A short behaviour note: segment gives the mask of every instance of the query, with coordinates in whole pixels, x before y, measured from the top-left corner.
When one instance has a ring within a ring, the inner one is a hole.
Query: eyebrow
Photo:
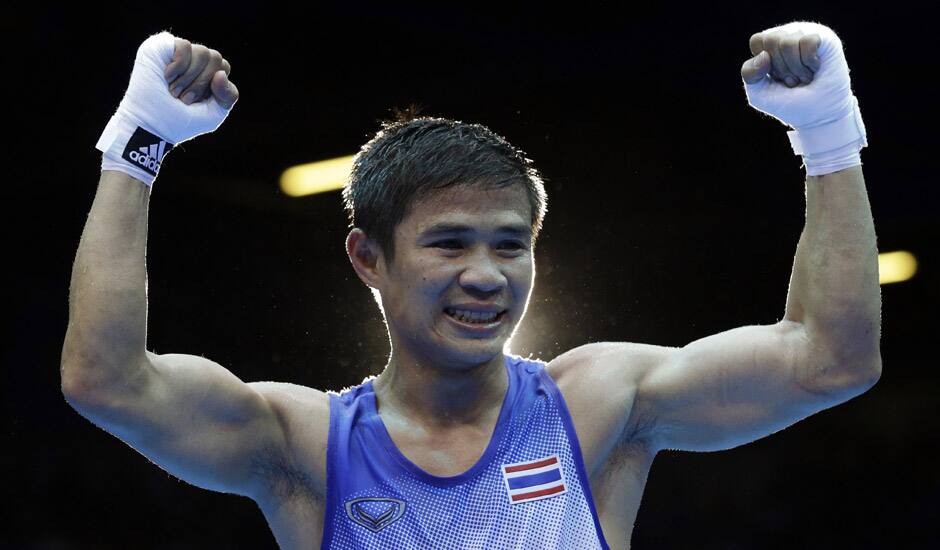
[[[434,225],[428,228],[421,233],[422,236],[426,236],[447,233],[470,233],[475,232],[475,228],[465,225],[446,222],[442,222]],[[532,230],[527,226],[519,224],[513,224],[511,225],[505,225],[498,227],[497,231],[501,233],[508,233],[520,236],[529,236]]]

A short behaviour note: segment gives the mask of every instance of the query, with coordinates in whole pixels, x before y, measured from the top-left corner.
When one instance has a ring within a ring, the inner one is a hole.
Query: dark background
[[[552,11],[476,5],[455,8],[354,4],[294,11],[268,3],[250,7],[229,4],[190,6],[165,2],[134,5],[115,12],[92,4],[8,14],[4,21],[7,106],[4,200],[8,303],[14,305],[4,329],[4,523],[0,544],[17,548],[274,548],[274,538],[255,503],[241,497],[209,492],[181,482],[72,410],[59,391],[59,358],[67,324],[70,271],[99,177],[100,153],[93,146],[124,93],[137,46],[148,36],[163,29],[223,52],[242,97],[220,129],[184,144],[169,155],[151,196],[147,258],[149,278],[148,350],[209,356],[246,381],[273,380],[337,390],[380,372],[388,356],[387,334],[371,295],[350,267],[342,246],[347,229],[339,192],[294,199],[280,194],[277,177],[289,165],[356,153],[395,107],[418,101],[426,114],[485,124],[528,153],[545,176],[550,206],[536,254],[537,278],[530,309],[511,351],[547,360],[588,341],[630,341],[676,346],[742,325],[774,323],[782,318],[795,249],[804,221],[804,173],[781,124],[748,106],[740,74],[751,34],[794,20],[814,20],[832,27],[842,39],[871,144],[861,154],[881,252],[906,249],[918,256],[921,271],[910,282],[883,286],[883,379],[869,392],[751,444],[718,453],[660,452],[653,466],[632,537],[634,548],[923,547],[940,544],[936,531],[940,477],[936,468],[939,376],[932,354],[938,291],[937,250],[930,235],[937,221],[935,88],[927,80],[936,69],[935,14],[894,2],[876,7],[721,5],[693,9],[571,5]]]

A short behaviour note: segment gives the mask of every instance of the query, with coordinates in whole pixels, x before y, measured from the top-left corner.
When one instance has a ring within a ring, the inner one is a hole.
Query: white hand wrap
[[[753,84],[744,83],[747,99],[751,106],[794,128],[788,134],[794,153],[803,157],[807,175],[819,176],[861,164],[860,150],[868,145],[866,129],[862,120],[857,99],[852,93],[848,67],[840,39],[829,27],[813,22],[796,21],[770,30],[782,30],[788,33],[819,34],[821,41],[816,53],[821,63],[811,83],[790,88],[767,75],[761,80]]]
[[[230,112],[221,105],[211,93],[206,100],[187,105],[170,93],[164,72],[173,58],[176,37],[164,31],[147,38],[138,48],[134,66],[125,95],[97,142],[95,147],[102,152],[102,170],[120,170],[152,186],[165,156],[173,146],[218,128]]]

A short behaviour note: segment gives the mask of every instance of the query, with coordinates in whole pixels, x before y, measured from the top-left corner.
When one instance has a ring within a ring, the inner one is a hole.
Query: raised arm
[[[146,350],[147,309],[145,257],[149,200],[156,169],[148,173],[148,162],[129,167],[118,164],[137,150],[118,129],[115,140],[125,142],[113,157],[106,149],[103,166],[115,166],[119,169],[103,170],[73,265],[69,302],[69,321],[61,356],[61,384],[66,400],[82,415],[119,438],[174,475],[202,488],[254,497],[264,489],[272,464],[286,460],[286,442],[277,405],[266,397],[267,384],[245,384],[225,368],[203,357],[177,354],[157,355]],[[187,62],[170,64],[165,85],[182,82],[198,93],[206,94],[214,77],[211,94],[223,95],[234,90],[215,72],[227,66],[205,49],[194,48],[184,40],[168,43],[173,60]],[[148,93],[160,93],[183,106],[166,88]],[[128,93],[141,84],[134,73]],[[190,60],[199,70],[189,74]],[[120,110],[115,116],[133,116]]]
[[[624,436],[647,442],[651,450],[667,449],[709,451],[731,448],[773,433],[819,411],[846,401],[870,389],[880,377],[880,293],[875,232],[858,153],[866,139],[851,136],[861,126],[855,97],[831,97],[849,89],[841,46],[827,28],[809,27],[827,36],[816,58],[820,36],[784,28],[755,34],[750,43],[754,56],[742,69],[751,102],[784,119],[800,120],[793,148],[802,148],[807,168],[806,224],[796,252],[784,318],[775,324],[743,326],[697,340],[679,348],[627,343],[595,343],[570,351],[567,359],[571,364],[592,363],[607,386],[630,388],[633,399],[629,418],[625,421]],[[834,84],[824,79],[845,78]]]
[[[807,177],[808,218],[795,258],[784,318],[776,324],[744,326],[703,338],[680,348],[626,345],[642,360],[622,365],[620,372],[637,388],[632,423],[656,449],[711,451],[731,448],[769,435],[813,414],[846,401],[870,389],[880,377],[880,300],[874,230],[860,166],[825,175]],[[620,362],[631,355],[615,344],[598,344],[601,357]]]
[[[838,37],[827,27],[812,23],[796,22],[751,36],[750,45],[754,58],[741,67],[750,104],[796,128],[789,134],[796,153],[803,155],[806,168],[806,224],[796,251],[784,318],[775,325],[743,327],[702,339],[668,354],[638,379],[637,413],[655,419],[652,437],[660,448],[712,450],[739,445],[774,432],[816,412],[853,398],[874,386],[881,374],[880,333],[881,305],[875,230],[858,153],[867,142],[856,98],[851,93],[847,67]]]

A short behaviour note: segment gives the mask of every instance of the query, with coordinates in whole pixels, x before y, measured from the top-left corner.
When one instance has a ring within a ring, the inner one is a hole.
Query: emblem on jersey
[[[516,504],[548,498],[562,494],[567,491],[563,469],[558,455],[549,456],[529,461],[502,465],[502,474],[508,493],[510,504]]]
[[[375,498],[367,497],[353,499],[345,502],[345,510],[348,517],[356,523],[374,532],[382,530],[401,518],[405,511],[406,502],[400,499],[388,498]]]

